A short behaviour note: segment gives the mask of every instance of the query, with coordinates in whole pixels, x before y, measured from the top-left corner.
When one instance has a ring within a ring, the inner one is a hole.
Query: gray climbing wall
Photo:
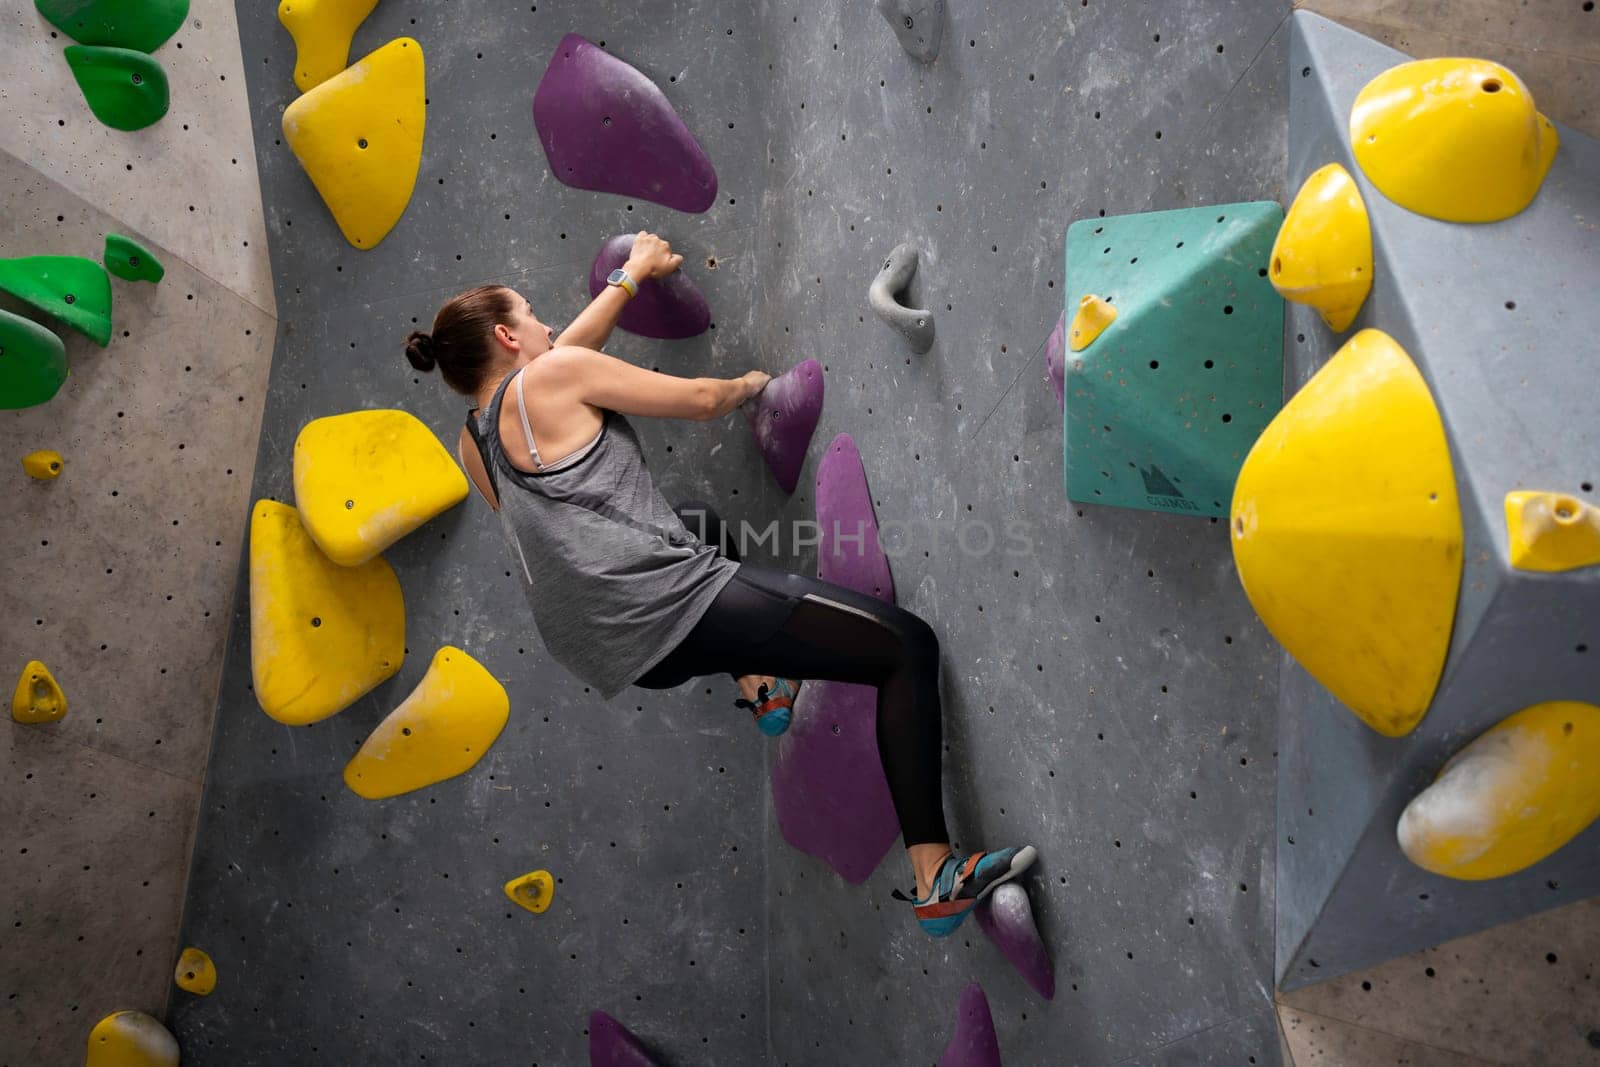
[[[589,260],[605,237],[648,227],[669,237],[711,302],[716,328],[694,341],[660,343],[614,334],[611,351],[673,373],[729,376],[818,358],[829,378],[818,443],[846,430],[858,441],[880,519],[903,523],[889,547],[901,603],[932,621],[943,642],[948,811],[960,846],[1036,843],[1043,855],[1029,888],[1056,965],[1057,999],[1041,1002],[971,922],[948,942],[929,941],[888,891],[910,881],[898,850],[859,888],[782,843],[766,797],[765,741],[732,703],[727,679],[599,701],[543,655],[495,519],[475,496],[387,551],[406,593],[409,656],[401,673],[337,717],[299,730],[269,721],[249,693],[248,592],[239,587],[182,937],[216,958],[222,981],[208,999],[175,996],[170,1020],[190,1063],[387,1062],[582,1063],[588,1012],[607,1010],[671,1064],[916,1062],[939,1055],[967,981],[983,983],[1008,1063],[1279,1062],[1271,1002],[1276,652],[1235,580],[1225,530],[1215,521],[1069,505],[1061,496],[1060,414],[1044,381],[1042,344],[1062,307],[1063,233],[1076,217],[1284,197],[1286,11],[1281,3],[1149,6],[1015,3],[999,19],[978,4],[950,4],[939,58],[926,66],[906,54],[873,4],[549,3],[495,9],[386,0],[357,34],[352,60],[405,33],[425,48],[430,106],[422,170],[408,213],[375,251],[350,249],[279,137],[293,50],[270,5],[240,5],[239,19],[281,317],[253,496],[289,501],[293,436],[311,418],[361,407],[405,407],[453,446],[467,403],[403,362],[400,339],[453,292],[488,279],[518,285],[546,321],[566,322],[586,303]],[[528,108],[554,43],[577,31],[655,79],[718,167],[718,203],[701,216],[561,186],[549,176]],[[465,648],[508,686],[513,717],[491,754],[464,777],[390,801],[366,802],[342,787],[340,769],[371,728],[408,693],[441,643]],[[710,425],[635,420],[665,495],[708,499],[731,520],[809,519],[818,444],[791,499],[775,488],[738,415]],[[921,250],[908,300],[935,312],[938,338],[921,356],[867,309],[866,291],[889,250],[905,240]],[[500,884],[538,866],[559,878],[552,910],[534,917],[508,904]],[[815,551],[784,539],[766,559],[814,572]]]
[[[1415,867],[1399,850],[1395,828],[1401,812],[1464,744],[1522,707],[1548,700],[1600,701],[1600,661],[1590,649],[1600,643],[1600,568],[1545,575],[1512,570],[1506,562],[1505,492],[1523,487],[1554,490],[1592,501],[1600,478],[1600,446],[1588,396],[1565,385],[1587,378],[1597,317],[1588,294],[1600,277],[1600,239],[1572,219],[1600,215],[1600,142],[1561,126],[1561,147],[1535,202],[1517,216],[1489,225],[1452,225],[1425,218],[1390,202],[1369,183],[1349,153],[1348,118],[1354,97],[1373,76],[1409,57],[1313,14],[1299,14],[1293,42],[1290,174],[1295,186],[1324,163],[1338,161],[1356,178],[1371,216],[1376,260],[1373,291],[1348,333],[1334,336],[1310,309],[1290,305],[1289,373],[1302,385],[1354,331],[1373,326],[1389,333],[1411,354],[1429,383],[1448,433],[1462,512],[1465,563],[1448,658],[1430,709],[1412,734],[1391,740],[1368,729],[1287,657],[1283,668],[1277,964],[1281,987],[1293,989],[1600,891],[1600,828],[1592,827],[1550,857],[1512,876],[1480,882],[1452,880]]]

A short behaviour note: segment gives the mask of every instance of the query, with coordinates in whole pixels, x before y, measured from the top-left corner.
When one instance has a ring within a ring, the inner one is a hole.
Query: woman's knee
[[[937,663],[940,653],[939,638],[929,623],[915,613],[900,608],[897,618],[897,625],[902,635],[902,641],[909,656]]]

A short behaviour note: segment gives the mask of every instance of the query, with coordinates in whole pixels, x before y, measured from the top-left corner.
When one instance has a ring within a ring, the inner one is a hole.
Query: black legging
[[[726,672],[735,678],[752,674],[807,680],[829,680],[877,687],[876,731],[880,757],[906,845],[948,842],[941,795],[942,713],[938,690],[940,645],[931,627],[916,614],[843,586],[741,560],[722,519],[704,502],[688,501],[674,509],[686,527],[740,566],[692,631],[670,654],[633,683],[646,689],[670,689],[692,678]]]

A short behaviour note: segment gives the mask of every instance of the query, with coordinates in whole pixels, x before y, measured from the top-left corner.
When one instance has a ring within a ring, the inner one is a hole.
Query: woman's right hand
[[[760,370],[751,370],[741,377],[741,381],[745,383],[747,390],[745,400],[747,401],[760,393],[767,386],[771,376]]]

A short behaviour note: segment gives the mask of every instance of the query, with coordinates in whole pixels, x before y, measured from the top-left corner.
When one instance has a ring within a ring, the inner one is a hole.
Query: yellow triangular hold
[[[346,567],[364,562],[466,497],[470,487],[460,468],[429,428],[409,412],[381,408],[314,419],[301,430],[294,445],[293,481],[296,504],[309,534],[329,558]]]
[[[521,876],[506,883],[503,888],[507,896],[517,904],[534,913],[542,913],[547,910],[553,898],[554,880],[548,871],[538,870]]]
[[[1069,349],[1074,352],[1082,351],[1094,342],[1100,335],[1117,317],[1117,309],[1107,301],[1091,294],[1086,294],[1081,297],[1079,305],[1070,326],[1068,337]]]
[[[1332,331],[1341,332],[1350,327],[1371,289],[1373,274],[1373,250],[1370,223],[1363,199],[1353,177],[1340,165],[1332,162],[1313,173],[1300,188],[1282,224],[1271,253],[1270,281],[1283,298],[1315,308]]]
[[[180,959],[175,969],[174,981],[183,990],[199,995],[209,995],[215,988],[217,981],[217,975],[214,963],[207,953],[195,947],[186,947],[181,954]]]
[[[351,790],[368,799],[389,797],[434,784],[469,770],[490,748],[508,721],[509,699],[504,687],[478,662],[459,648],[445,646],[436,653],[426,674],[412,694],[380,723],[345,768],[344,781]]]
[[[418,41],[401,37],[386,44],[346,70],[310,90],[290,104],[281,119],[285,140],[317,188],[348,242],[365,250],[378,244],[401,218],[412,194],[420,165],[425,121],[425,85],[423,52]]]
[[[1281,410],[1256,442],[1239,473],[1232,502],[1231,529],[1235,562],[1247,596],[1271,633],[1306,669],[1369,726],[1388,737],[1406,735],[1426,713],[1446,659],[1462,570],[1463,534],[1456,484],[1444,429],[1430,391],[1408,354],[1388,335],[1369,328],[1354,335]]]
[[[1473,740],[1447,762],[1434,783],[1410,802],[1398,822],[1397,835],[1403,852],[1415,864],[1434,873],[1462,880],[1482,880],[1516,873],[1551,855],[1600,817],[1600,707],[1583,702],[1563,701],[1537,704],[1517,712]]]
[[[278,7],[278,19],[295,41],[296,53],[294,80],[301,92],[308,91],[345,69],[354,32],[376,6],[377,0],[282,0]]]
[[[1395,203],[1424,216],[1455,222],[1493,222],[1521,212],[1534,199],[1557,152],[1560,136],[1552,123],[1535,109],[1531,94],[1517,76],[1504,66],[1487,60],[1451,57],[1405,62],[1378,75],[1360,91],[1352,108],[1348,133],[1356,160],[1371,183]]]
[[[12,717],[17,722],[34,724],[58,721],[64,717],[68,710],[67,700],[59,685],[42,662],[34,660],[27,663],[15,688],[12,704]]]
[[[101,1019],[93,1028],[88,1038],[85,1067],[179,1067],[180,1051],[176,1040],[160,1021],[142,1011],[124,1010],[115,1012]]]
[[[327,559],[305,531],[296,508],[263,498],[254,504],[250,533],[250,599],[252,672],[256,698],[269,717],[292,726],[320,721],[343,709],[399,670],[404,656],[405,620],[402,590],[392,567],[381,556],[356,567],[343,567]]]
[[[1513,567],[1526,571],[1557,572],[1600,564],[1600,509],[1566,494],[1550,492],[1514,491],[1507,494],[1504,501],[1510,562]]]
[[[31,477],[40,480],[48,480],[59,476],[64,464],[63,458],[58,452],[51,450],[38,450],[25,456],[22,461],[25,472]]]

